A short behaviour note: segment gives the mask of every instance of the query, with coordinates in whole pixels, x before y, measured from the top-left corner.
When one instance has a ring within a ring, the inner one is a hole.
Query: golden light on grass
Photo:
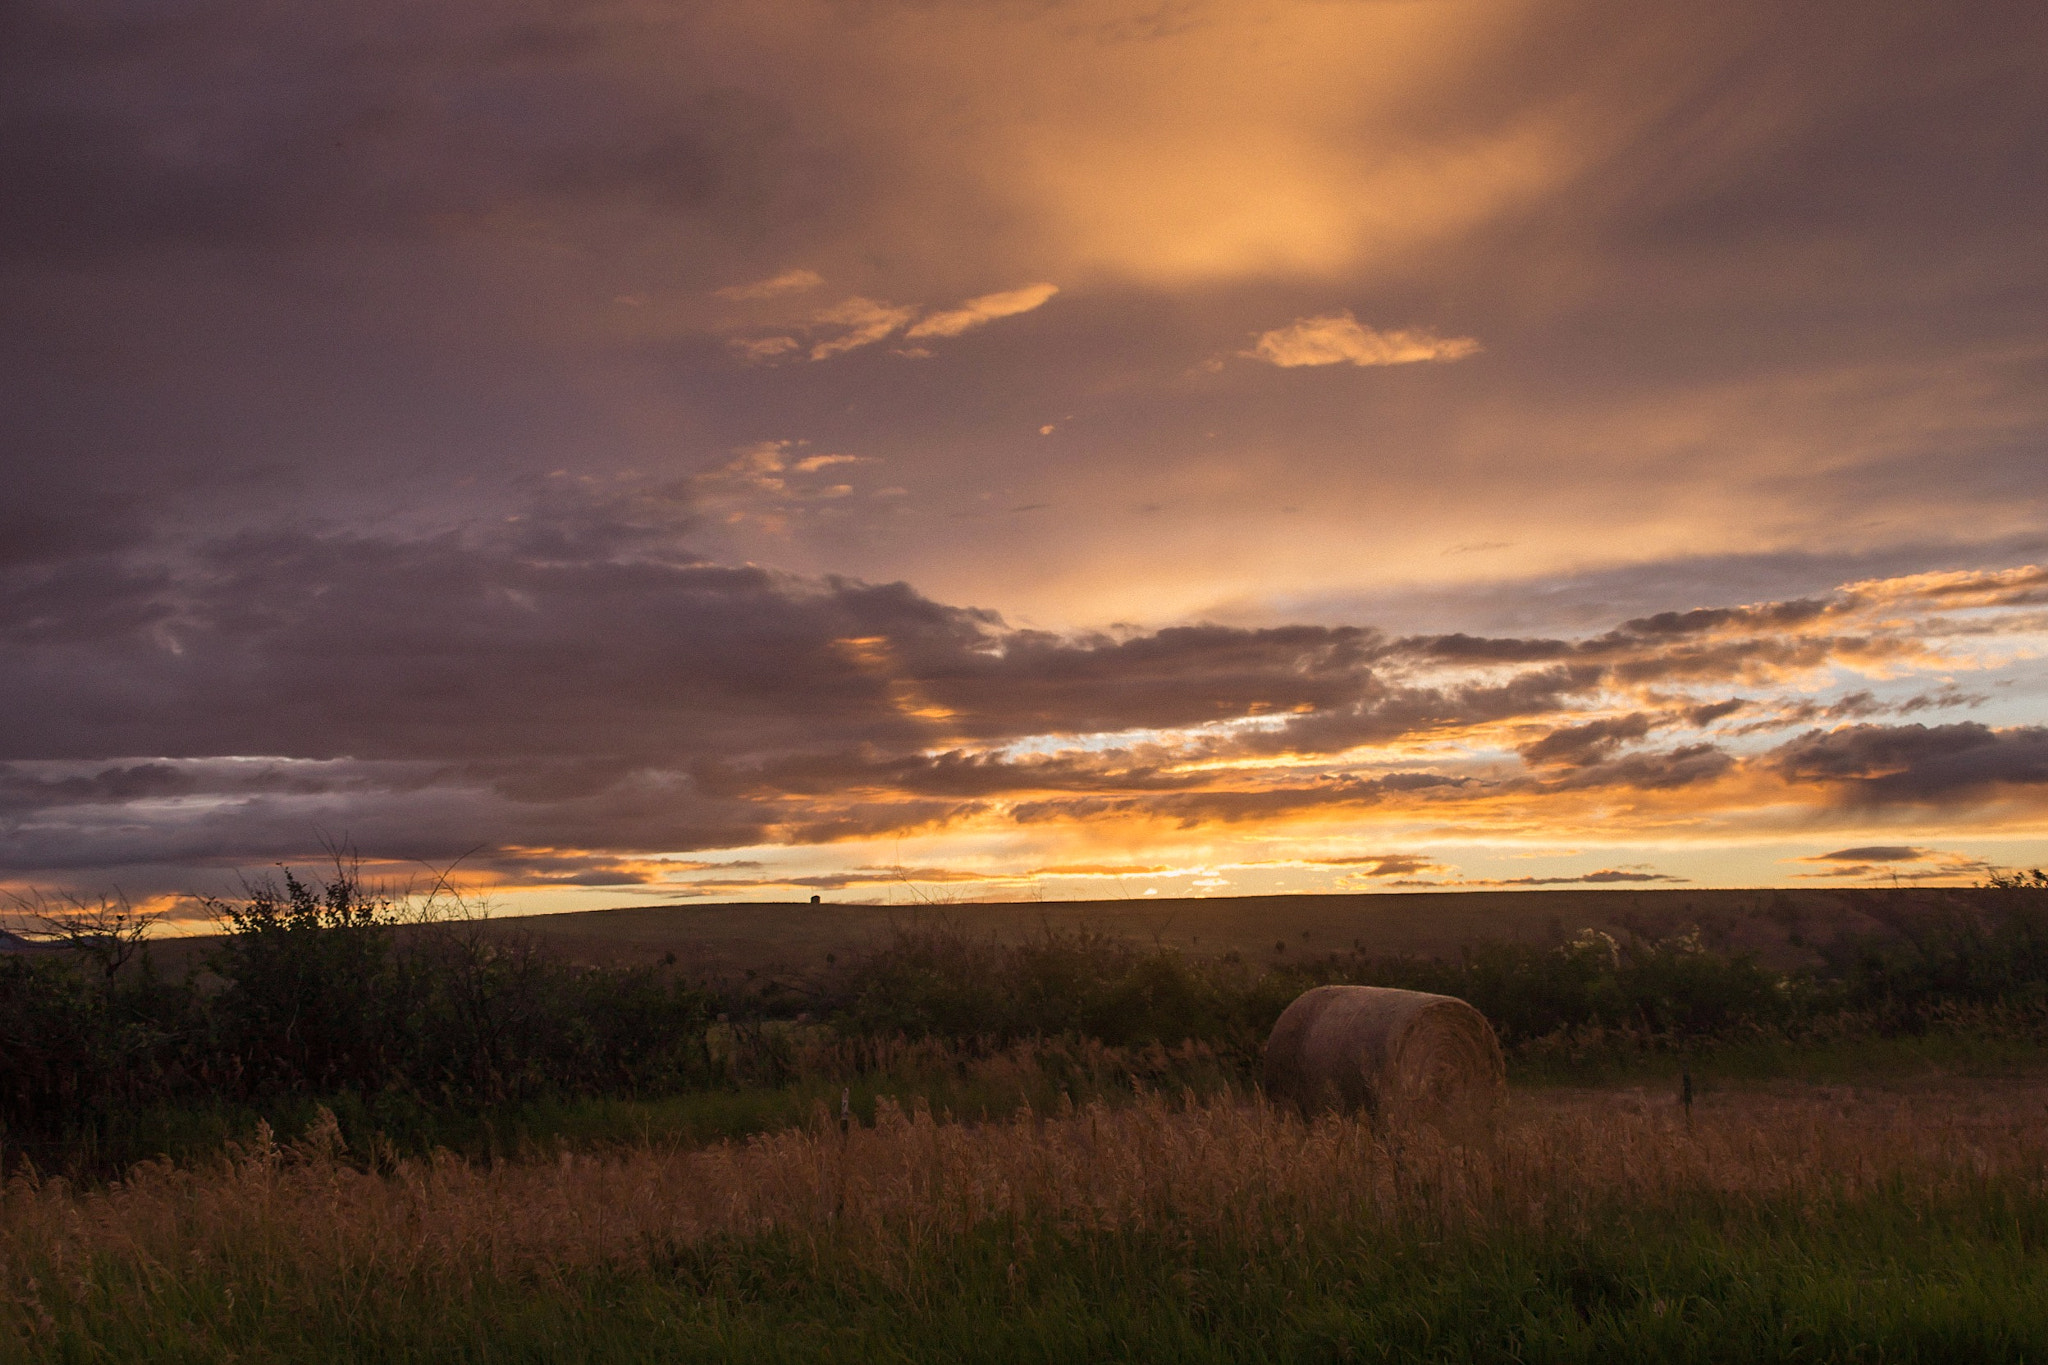
[[[353,1285],[460,1286],[480,1278],[553,1287],[590,1269],[644,1269],[686,1250],[774,1235],[815,1263],[847,1256],[867,1273],[910,1279],[933,1252],[996,1227],[1009,1229],[1026,1255],[1031,1238],[1137,1229],[1251,1245],[1288,1241],[1308,1228],[1572,1233],[1602,1208],[1625,1207],[1645,1215],[1713,1206],[1740,1211],[1786,1200],[1810,1208],[1906,1188],[1933,1200],[2003,1182],[2016,1196],[2039,1197],[2048,1183],[2048,1140],[2039,1123],[2048,1085],[2032,1081],[1991,1086],[1949,1083],[1902,1090],[1803,1089],[1704,1096],[1689,1123],[1668,1096],[1607,1092],[1516,1094],[1494,1122],[1461,1128],[1377,1127],[1365,1117],[1325,1116],[1309,1124],[1254,1099],[1189,1101],[1153,1094],[1116,1109],[1098,1103],[986,1125],[954,1124],[881,1100],[874,1125],[844,1135],[822,1106],[808,1127],[699,1150],[644,1146],[481,1167],[449,1156],[387,1163],[384,1174],[366,1173],[343,1158],[331,1126],[288,1148],[260,1141],[200,1170],[147,1164],[113,1187],[90,1191],[18,1174],[0,1194],[0,1319],[32,1339],[59,1299],[98,1296],[102,1311],[139,1311],[181,1277],[213,1276],[279,1304]]]

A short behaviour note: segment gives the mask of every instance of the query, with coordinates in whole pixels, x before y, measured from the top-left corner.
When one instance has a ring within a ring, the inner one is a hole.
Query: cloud
[[[1522,838],[1556,827],[1685,840],[1796,826],[1842,846],[1947,839],[1944,822],[2035,838],[2048,785],[2034,781],[2043,573],[2043,214],[2048,211],[2041,6],[1607,6],[1581,25],[1538,5],[987,5],[489,6],[379,0],[303,13],[246,0],[174,8],[14,6],[0,26],[0,409],[11,414],[0,535],[0,840],[12,865],[208,867],[287,854],[321,826],[434,857],[481,840],[584,851],[630,872],[635,851],[968,822],[993,841],[1025,810],[1087,823],[1231,819],[1250,839],[1348,815]],[[1276,364],[1441,359],[1481,337],[1491,356],[1378,385],[1277,383],[1220,348]],[[887,457],[894,502],[848,494],[864,468],[722,454],[783,431]],[[1049,285],[962,299],[959,289],[1057,280],[1083,292],[936,365],[884,364],[880,351],[940,350]],[[1810,727],[1909,719],[1929,732],[1794,740]],[[1983,734],[1938,724],[1981,697]],[[1359,829],[1367,849],[1438,835]]]
[[[1788,780],[1829,785],[1851,801],[1875,804],[1932,802],[2004,785],[2037,787],[2048,783],[2048,728],[2029,725],[1996,730],[1973,721],[1931,727],[1921,724],[1890,726],[1864,724],[1811,732],[1779,747],[1772,758]]]
[[[823,360],[882,341],[909,325],[919,310],[855,296],[812,314],[804,330],[810,335],[838,330],[810,344],[807,353],[811,361]],[[998,319],[1035,310],[1059,291],[1053,284],[1041,283],[969,299],[954,309],[932,312],[908,327],[904,334],[909,339],[953,338]],[[804,347],[793,335],[775,335],[727,342],[732,351],[753,362],[776,360]],[[911,359],[927,358],[933,353],[925,346],[900,347],[893,353]]]
[[[916,308],[895,306],[855,295],[811,314],[808,322],[797,329],[812,338],[825,333],[820,339],[807,343],[787,334],[729,340],[726,346],[741,358],[754,362],[772,361],[803,351],[811,361],[822,361],[880,342],[901,329],[916,315]]]
[[[1575,876],[1529,876],[1506,879],[1491,879],[1479,884],[1502,886],[1608,885],[1612,884],[1681,883],[1691,880],[1683,877],[1636,869],[1604,869]]]
[[[1710,725],[1716,721],[1748,708],[1753,703],[1743,698],[1728,698],[1717,702],[1703,704],[1689,708],[1684,714],[1685,721],[1696,728]]]
[[[1910,846],[1885,845],[1848,848],[1800,859],[1809,862],[1906,862],[1923,860],[1933,855],[1930,851]]]
[[[1243,355],[1286,368],[1347,363],[1361,367],[1458,360],[1478,352],[1482,348],[1474,338],[1443,338],[1426,329],[1379,330],[1360,324],[1348,309],[1342,313],[1304,318],[1261,334]]]
[[[1524,760],[1533,766],[1554,765],[1568,767],[1582,767],[1608,759],[1622,744],[1647,736],[1652,724],[1651,716],[1637,713],[1625,717],[1601,719],[1574,726],[1562,727],[1519,749]]]
[[[1645,793],[1673,790],[1713,782],[1738,769],[1739,759],[1714,744],[1702,742],[1659,752],[1632,754],[1618,758],[1599,760],[1574,769],[1559,780],[1545,784],[1547,791],[1630,789]]]
[[[813,473],[832,466],[870,462],[871,457],[842,454],[823,454],[799,458],[791,468],[801,473]]]
[[[1950,880],[1960,877],[1981,876],[1993,869],[1981,859],[1959,853],[1899,845],[1875,845],[1841,849],[1791,861],[1822,864],[1822,871],[1793,874],[1802,879],[1848,879],[1863,878],[1880,882]]]
[[[1423,856],[1408,854],[1379,854],[1347,857],[1333,857],[1313,860],[1316,865],[1352,868],[1356,870],[1348,875],[1365,878],[1413,877],[1418,875],[1441,873],[1450,870],[1443,865]]]
[[[714,291],[717,297],[738,301],[768,299],[815,288],[824,282],[822,276],[808,269],[796,268],[753,283],[726,287]]]
[[[883,340],[906,324],[915,314],[915,309],[894,306],[859,297],[852,297],[814,315],[814,321],[820,324],[842,326],[846,329],[838,335],[814,344],[809,351],[810,359],[820,360]]]
[[[846,467],[876,463],[874,457],[839,453],[802,455],[797,452],[808,442],[777,440],[752,443],[734,450],[730,458],[670,487],[706,520],[725,527],[748,525],[783,534],[835,515],[857,491],[853,483],[837,481],[851,477]]]
[[[1993,571],[1965,570],[1926,573],[1848,583],[1841,590],[1846,597],[1875,602],[1933,601],[1954,608],[2008,607],[2048,603],[2048,569],[2035,564]]]
[[[969,299],[954,309],[932,312],[912,326],[906,334],[909,338],[954,337],[998,319],[1035,310],[1060,291],[1051,283],[1039,283]]]
[[[768,440],[690,479],[547,479],[522,514],[458,534],[370,536],[304,525],[225,535],[149,555],[0,568],[0,872],[112,872],[135,891],[186,885],[200,872],[302,858],[331,830],[384,857],[442,862],[474,848],[479,871],[518,885],[656,885],[655,854],[970,830],[1056,840],[1086,829],[1244,829],[1264,839],[1304,822],[1427,821],[1431,829],[1686,830],[1910,800],[1952,811],[2022,787],[2048,788],[2048,731],[2029,726],[1856,724],[1765,747],[1687,734],[1728,714],[1724,678],[1785,668],[1911,667],[1879,646],[1890,630],[1939,660],[1947,605],[1916,616],[1906,588],[1635,620],[1576,638],[1389,635],[1353,625],[1191,626],[1070,633],[1033,629],[894,584],[717,564],[693,555],[680,539],[707,518],[828,506],[849,458]],[[1378,854],[1302,862],[1379,878],[1431,869]],[[1848,847],[1828,867],[1876,865],[1876,845]],[[1972,615],[1970,639],[1996,639],[1996,616]],[[1668,732],[1678,742],[1653,752],[1626,746]],[[1585,874],[1590,883],[1648,875],[1623,868]]]
[[[1006,555],[999,583],[978,527],[798,547],[787,563],[933,584],[1051,622],[1192,619],[1237,589],[1235,564],[1255,562],[1280,601],[1475,571],[1438,560],[1444,544],[1516,543],[1496,563],[1531,616],[1617,600],[1536,585],[1545,572],[1648,564],[1627,591],[1654,606],[1739,600],[1703,561],[1745,552],[1752,578],[1810,573],[1788,546],[1873,555],[1924,538],[1915,567],[1956,568],[1948,549],[2039,528],[2022,453],[2039,447],[2042,386],[2021,323],[2041,285],[2022,229],[2041,215],[2036,83],[2016,79],[2012,15],[1934,26],[1914,7],[1857,22],[1858,44],[1832,43],[1849,10],[1834,0],[1790,18],[1766,5],[1620,16],[1573,45],[1538,10],[1204,6],[1171,38],[1102,37],[1138,25],[1129,6],[1099,25],[1035,6],[888,7],[867,19],[798,1],[656,11],[413,4],[282,25],[254,0],[219,0],[166,25],[125,10],[84,43],[44,6],[7,29],[0,241],[12,260],[9,554],[110,524],[75,507],[85,493],[157,533],[212,525],[215,500],[260,519],[345,491],[336,520],[379,516],[383,499],[457,525],[524,468],[650,466],[686,439],[723,449],[798,412],[837,414],[833,440],[889,446],[905,481],[941,500],[970,498],[1001,432],[1114,378],[1084,425],[1019,471],[1067,494],[1061,549]],[[1431,373],[1434,402],[1348,411],[1344,385],[1247,398],[1227,424],[1176,376],[1193,357],[1344,302],[1385,327],[1415,322],[1485,339],[1495,359]],[[800,330],[805,310],[851,293],[933,309],[972,286],[1087,281],[1086,295],[938,376],[899,366],[854,408],[797,360],[842,329]],[[800,262],[832,284],[768,300],[737,353],[783,364],[735,380],[722,347],[735,308],[711,298]],[[1387,505],[1371,557],[1311,549]],[[1209,498],[1159,492],[1213,446]],[[1141,544],[1113,511],[1145,500],[1170,506]],[[1819,278],[1805,265],[1834,246],[1854,265]],[[1925,330],[1884,323],[1932,298]]]
[[[732,350],[743,358],[750,361],[759,362],[774,360],[799,349],[801,344],[796,338],[784,335],[759,338],[736,338],[727,343]]]

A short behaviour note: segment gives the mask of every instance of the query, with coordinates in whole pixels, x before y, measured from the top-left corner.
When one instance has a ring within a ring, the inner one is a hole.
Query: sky
[[[1652,6],[1567,0],[732,0],[374,0],[313,10],[275,0],[24,0],[0,16],[0,891],[178,903],[346,847],[391,876],[444,873],[518,911],[698,900],[979,900],[1548,886],[1791,886],[1969,882],[2048,852],[2048,8],[2025,3]]]

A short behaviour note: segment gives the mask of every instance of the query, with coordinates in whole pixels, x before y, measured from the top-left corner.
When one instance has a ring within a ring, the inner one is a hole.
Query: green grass
[[[694,1147],[802,1126],[821,1114],[836,1120],[844,1096],[856,1121],[872,1126],[878,1097],[922,1101],[933,1114],[961,1121],[1005,1120],[1024,1106],[1046,1112],[1061,1102],[1120,1104],[1149,1089],[1205,1096],[1249,1089],[1257,1077],[1242,1059],[1220,1056],[1202,1047],[1115,1049],[1073,1040],[1025,1044],[986,1055],[940,1043],[910,1044],[879,1068],[853,1071],[844,1065],[804,1067],[786,1084],[715,1087],[650,1098],[604,1097],[551,1099],[487,1109],[422,1105],[399,1095],[286,1096],[259,1103],[150,1107],[125,1116],[111,1132],[80,1140],[67,1173],[89,1180],[105,1179],[142,1160],[204,1161],[267,1125],[280,1141],[291,1143],[315,1123],[323,1110],[334,1114],[348,1147],[359,1155],[416,1155],[442,1149],[474,1160],[520,1159],[562,1151],[636,1144]],[[816,1029],[817,1041],[829,1047],[829,1035]]]
[[[1589,1049],[1577,1057],[1531,1050],[1510,1053],[1508,1063],[1512,1084],[1525,1087],[1677,1084],[1682,1070],[1690,1070],[1696,1083],[1738,1084],[1782,1080],[1829,1084],[1908,1081],[1915,1077],[1952,1076],[1988,1079],[2035,1073],[2048,1063],[2048,1048],[2038,1038],[1982,1029],[1958,1029],[1889,1037],[1870,1034],[1800,1040],[1764,1036],[1750,1041],[1720,1041],[1691,1050],[1646,1051],[1630,1047]]]
[[[1584,1090],[1525,1093],[1499,1131],[1408,1137],[1361,1128],[1333,1146],[1271,1111],[1233,1101],[1183,1107],[1164,1098],[975,1127],[906,1124],[895,1106],[853,1135],[853,1169],[877,1179],[843,1229],[812,1194],[771,1192],[849,1151],[831,1123],[730,1151],[665,1157],[662,1134],[769,1125],[815,1101],[814,1087],[533,1113],[533,1131],[599,1149],[575,1160],[528,1142],[518,1160],[468,1174],[413,1162],[377,1179],[305,1152],[151,1173],[95,1193],[16,1180],[0,1201],[0,1361],[179,1361],[1290,1362],[1351,1361],[2048,1361],[2048,1147],[2042,1146],[2040,1062],[1989,1045],[1923,1040],[1849,1043],[1794,1059],[1814,1076],[1841,1074],[1873,1088],[1854,1104],[1734,1064],[1705,1087],[1697,1132],[1667,1104]],[[770,1201],[715,1226],[661,1211],[633,1224],[635,1206],[682,1191],[715,1214],[731,1189]],[[526,1195],[492,1204],[491,1189],[556,1199],[553,1228],[499,1260],[496,1230],[539,1207]],[[1101,1222],[1078,1181],[1102,1181],[1117,1211]],[[971,1196],[975,1181],[1014,1182],[1015,1198]],[[1957,1080],[1956,1061],[2023,1081]],[[994,1080],[966,1075],[960,1097]]]
[[[2048,1205],[1987,1185],[1968,1198],[1928,1207],[1903,1190],[1848,1205],[1721,1204],[1673,1216],[1605,1209],[1580,1235],[1461,1234],[1368,1226],[1312,1227],[1300,1238],[1246,1245],[1180,1238],[1172,1227],[1096,1235],[1022,1223],[994,1226],[889,1276],[769,1237],[696,1247],[651,1270],[583,1273],[554,1284],[411,1285],[385,1267],[315,1291],[221,1271],[179,1278],[152,1294],[133,1284],[53,1294],[53,1318],[37,1339],[0,1345],[6,1359],[65,1361],[746,1361],[750,1362],[1269,1361],[2016,1361],[2048,1359]]]
[[[968,1122],[1005,1119],[1023,1106],[1047,1112],[1065,1095],[1074,1102],[1122,1102],[1142,1088],[1247,1093],[1257,1084],[1257,1069],[1244,1059],[1203,1053],[1174,1060],[1104,1048],[1080,1058],[1056,1046],[1033,1060],[947,1058],[940,1047],[910,1062],[860,1074],[803,1075],[784,1085],[708,1089],[648,1099],[594,1098],[552,1100],[488,1110],[429,1108],[394,1097],[287,1097],[260,1104],[152,1108],[132,1115],[102,1148],[81,1153],[80,1171],[116,1171],[140,1159],[201,1160],[251,1136],[263,1122],[287,1143],[308,1129],[323,1106],[336,1114],[351,1150],[414,1153],[443,1149],[474,1159],[499,1159],[635,1143],[698,1146],[778,1131],[810,1122],[822,1108],[835,1119],[845,1090],[856,1120],[872,1125],[877,1096],[923,1100],[933,1113]],[[1677,1093],[1681,1069],[1690,1069],[1698,1093],[1775,1082],[1892,1085],[1947,1076],[1990,1080],[2036,1074],[2048,1067],[2048,1048],[2029,1038],[1965,1029],[1891,1038],[1866,1035],[1798,1042],[1768,1037],[1745,1043],[1723,1043],[1688,1054],[1617,1047],[1576,1056],[1511,1053],[1508,1073],[1516,1088],[1633,1087]]]

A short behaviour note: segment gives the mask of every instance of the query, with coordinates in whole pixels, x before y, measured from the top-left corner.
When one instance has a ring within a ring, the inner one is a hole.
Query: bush
[[[1921,1031],[1932,1011],[1955,1004],[2038,1007],[2048,1003],[2048,879],[2036,871],[2029,876],[1998,878],[1972,898],[1922,903],[1853,892],[1854,907],[1893,931],[1890,939],[1857,939],[1830,948],[1828,961],[1842,1007],[1874,1014],[1896,1030]]]
[[[389,902],[364,892],[356,877],[341,872],[317,890],[285,870],[282,889],[268,883],[253,885],[241,901],[206,901],[226,934],[210,966],[228,985],[212,1004],[223,1056],[250,1093],[368,1091],[383,1088],[403,1047],[410,1001],[389,988],[395,984],[389,930],[396,916]]]
[[[553,1097],[644,1096],[709,1084],[715,1077],[707,1042],[711,996],[647,970],[586,970],[546,957],[529,942],[488,932],[476,918],[402,925],[398,908],[342,868],[318,885],[285,871],[281,884],[253,884],[240,899],[209,902],[225,932],[207,966],[215,979],[208,988],[160,981],[145,951],[131,968],[106,972],[88,952],[0,957],[0,1142],[16,1150],[69,1153],[98,1151],[150,1106],[241,1105],[331,1099],[338,1112],[371,1116],[476,1109]]]
[[[1196,961],[1169,950],[1144,951],[1126,942],[1083,934],[1046,933],[1018,945],[973,940],[954,932],[926,930],[900,934],[893,943],[856,961],[826,992],[839,1029],[853,1035],[983,1039],[998,1046],[1031,1037],[1082,1036],[1113,1044],[1241,1041],[1258,1021],[1246,1012],[1252,982],[1236,964]]]

